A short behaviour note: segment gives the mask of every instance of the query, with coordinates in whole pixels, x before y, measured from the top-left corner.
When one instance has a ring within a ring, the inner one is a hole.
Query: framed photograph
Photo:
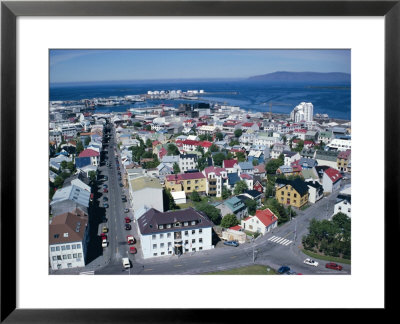
[[[400,17],[400,1],[127,1],[123,2],[3,1],[1,7],[1,318],[5,323],[30,322],[222,322],[235,319],[242,310],[257,309],[258,316],[267,316],[267,310],[285,308],[362,308],[391,309],[388,281],[393,279],[388,262],[391,238],[399,234],[396,221],[387,214],[398,197],[398,157]],[[318,220],[332,238],[321,241],[303,234],[320,230]],[[273,183],[263,182],[261,174],[273,169]],[[268,197],[258,200],[257,192],[269,192]],[[301,222],[306,215],[316,223]],[[191,254],[198,260],[191,264]]]

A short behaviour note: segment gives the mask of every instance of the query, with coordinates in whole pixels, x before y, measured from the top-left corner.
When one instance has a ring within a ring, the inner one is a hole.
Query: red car
[[[108,193],[108,189],[106,188],[104,188],[103,191],[104,193]]]
[[[339,270],[339,271],[342,270],[342,266],[332,262],[328,263],[327,263],[325,267],[330,269]]]
[[[101,233],[101,235],[100,235],[102,240],[105,239],[107,239],[107,235],[105,233]]]
[[[130,253],[133,254],[137,253],[137,251],[135,247],[133,246],[131,246],[129,250]]]
[[[125,219],[125,223],[130,223],[131,221],[132,220],[128,217],[123,218]]]

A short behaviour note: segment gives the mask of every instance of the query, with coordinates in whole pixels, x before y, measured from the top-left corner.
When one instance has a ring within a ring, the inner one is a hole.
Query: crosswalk
[[[273,236],[267,240],[270,241],[274,243],[279,244],[286,246],[293,242],[293,241],[283,238],[275,236]]]
[[[80,272],[79,275],[94,275],[95,271],[86,271],[84,272]]]

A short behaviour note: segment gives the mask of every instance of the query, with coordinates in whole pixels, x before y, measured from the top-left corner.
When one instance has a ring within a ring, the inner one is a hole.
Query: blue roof
[[[227,174],[228,178],[228,181],[229,185],[233,185],[237,183],[236,182],[240,181],[240,178],[237,173],[229,173]]]
[[[232,210],[234,212],[238,211],[244,207],[246,205],[240,199],[235,196],[229,199],[224,202],[226,206]]]
[[[254,167],[252,163],[248,162],[241,162],[238,164],[241,169],[244,170],[252,170]]]
[[[83,167],[91,164],[90,157],[77,157],[75,160],[75,164],[77,168],[81,168]]]

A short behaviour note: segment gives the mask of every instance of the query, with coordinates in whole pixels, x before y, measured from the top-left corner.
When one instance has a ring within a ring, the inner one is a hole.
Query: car
[[[133,235],[128,235],[127,238],[127,243],[130,245],[132,245],[136,243],[136,241]]]
[[[103,226],[102,231],[102,233],[108,233],[108,228],[105,226]]]
[[[122,263],[124,268],[127,269],[125,268],[129,268],[131,267],[130,263],[129,258],[122,258]]]
[[[127,209],[126,207],[124,210],[125,213],[128,213],[129,211],[128,207]]]
[[[108,185],[107,184],[103,184],[103,188],[108,188]]]
[[[103,201],[105,202],[109,200],[108,199],[107,197],[103,197]]]
[[[131,230],[131,225],[128,223],[126,223],[125,226],[125,230]]]
[[[120,181],[122,181],[122,178],[120,177],[117,179]]]
[[[101,233],[100,235],[102,240],[105,239],[107,239],[107,235],[105,233]]]
[[[278,269],[278,273],[280,274],[284,274],[292,269],[289,268],[291,267],[286,266],[282,266]]]
[[[104,176],[104,180],[107,181],[108,180],[108,176]],[[103,184],[103,186],[104,186],[104,185]]]
[[[325,267],[327,268],[341,271],[343,267],[342,266],[337,264],[333,262],[330,262],[326,264]]]
[[[129,249],[129,253],[134,254],[138,253],[137,252],[136,248],[133,246],[132,245]]]
[[[104,206],[104,208],[109,208],[109,207],[108,203],[105,203]]]
[[[239,243],[235,241],[226,241],[222,244],[229,246],[233,246],[235,247],[239,246]]]
[[[104,188],[103,191],[103,193],[108,193],[108,189],[106,188]]]
[[[126,223],[130,223],[131,221],[132,220],[128,217],[126,217],[124,218],[125,222]]]
[[[108,244],[107,239],[103,239],[102,242],[102,247],[104,248],[108,246]]]
[[[285,273],[287,275],[297,275],[297,272],[290,270]]]
[[[123,184],[121,183],[118,185],[121,187],[123,187]]]
[[[305,264],[317,267],[319,263],[318,262],[313,260],[309,258],[306,258],[304,261]]]

